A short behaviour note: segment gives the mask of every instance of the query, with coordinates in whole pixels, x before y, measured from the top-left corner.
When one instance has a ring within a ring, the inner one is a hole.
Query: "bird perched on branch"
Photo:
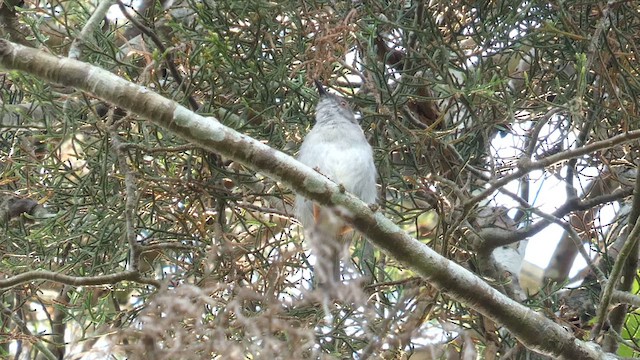
[[[316,107],[315,124],[311,131],[305,137],[298,156],[299,161],[316,170],[368,204],[374,203],[377,197],[376,182],[376,170],[373,159],[373,151],[366,138],[348,103],[344,98],[327,92],[319,81],[315,81],[319,94],[319,101]],[[321,277],[320,282],[340,281],[340,269],[339,262],[344,249],[346,249],[345,242],[341,239],[345,228],[345,223],[337,214],[337,209],[322,208],[298,194],[295,204],[295,212],[298,219],[305,228],[307,237],[316,256],[315,274]]]

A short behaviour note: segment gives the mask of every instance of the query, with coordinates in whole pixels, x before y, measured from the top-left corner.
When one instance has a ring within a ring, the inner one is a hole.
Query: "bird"
[[[320,96],[315,111],[315,123],[312,129],[304,138],[297,157],[298,161],[312,168],[368,204],[375,204],[377,197],[377,173],[374,161],[373,150],[366,137],[346,98],[327,92],[321,82],[314,80]],[[336,209],[323,208],[301,195],[297,195],[295,202],[295,215],[305,230],[305,237],[310,239],[312,253],[315,249],[316,261],[314,275],[318,269],[325,282],[340,280],[340,267],[339,262],[345,246],[343,237],[346,224],[336,213]]]

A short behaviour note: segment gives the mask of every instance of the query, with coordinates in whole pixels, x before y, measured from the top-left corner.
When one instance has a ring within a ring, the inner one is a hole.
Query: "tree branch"
[[[141,23],[128,12],[124,4],[118,0],[117,3],[124,16],[137,28],[145,35],[149,37],[158,48],[160,52],[165,58],[165,63],[172,75],[187,99],[193,111],[198,110],[199,105],[193,96],[189,95],[189,90],[185,81],[175,65],[173,55],[170,51],[168,51],[161,40],[155,32]]]
[[[80,277],[65,275],[50,271],[40,270],[30,271],[4,279],[0,279],[0,290],[5,290],[29,282],[39,280],[45,280],[73,286],[95,286],[113,284],[124,281],[134,281],[140,283],[147,284],[159,288],[160,282],[153,279],[143,278],[138,272],[128,271],[107,275],[84,277]]]
[[[547,217],[541,215],[541,219],[527,227],[514,231],[504,231],[500,229],[490,228],[482,229],[478,231],[478,236],[484,241],[479,246],[486,249],[492,249],[501,246],[505,246],[532,236],[544,229],[552,223]],[[627,189],[619,189],[609,194],[600,195],[595,197],[581,200],[575,198],[567,200],[564,204],[549,215],[556,218],[561,218],[573,212],[586,210],[615,201],[623,199],[633,194],[633,188]],[[504,188],[500,188],[500,192],[510,197],[519,203],[524,208],[537,213],[540,215],[539,211],[532,207],[523,199]]]
[[[27,324],[23,320],[18,317],[14,315],[13,311],[8,308],[6,308],[4,304],[0,301],[0,312],[11,318],[11,320],[15,323],[22,333],[30,337],[36,338],[32,334]],[[54,360],[59,359],[48,348],[40,339],[29,339],[35,348],[41,352],[44,357],[48,360]]]
[[[592,333],[593,338],[597,337],[605,324],[610,320],[615,332],[619,332],[626,312],[626,306],[621,309],[614,309],[609,315],[609,308],[615,288],[618,287],[618,290],[629,291],[634,281],[638,262],[638,238],[640,234],[640,170],[637,173],[631,212],[629,216],[628,225],[629,232],[611,271],[608,282],[602,293],[600,302],[598,308],[597,319],[598,321],[594,327]],[[607,318],[615,315],[616,321]],[[622,282],[618,283],[622,274]]]
[[[95,30],[95,29],[99,28],[100,22],[105,18],[108,11],[111,6],[116,0],[101,0],[91,16],[79,34],[72,43],[69,50],[69,57],[73,59],[79,59],[82,52],[82,47]]]
[[[565,151],[534,161],[524,158],[518,162],[518,166],[514,172],[496,180],[489,182],[489,187],[484,190],[477,195],[465,202],[464,207],[470,208],[490,195],[499,188],[503,187],[510,182],[535,170],[541,170],[552,165],[578,157],[585,155],[594,153],[600,150],[611,148],[640,138],[640,130],[633,130],[611,137],[607,139],[591,143],[579,148]]]

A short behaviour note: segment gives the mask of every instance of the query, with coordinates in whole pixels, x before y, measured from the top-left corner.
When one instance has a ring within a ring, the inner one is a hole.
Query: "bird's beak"
[[[318,90],[318,92],[321,97],[327,94],[327,93],[321,82],[318,80],[314,80],[316,86]]]

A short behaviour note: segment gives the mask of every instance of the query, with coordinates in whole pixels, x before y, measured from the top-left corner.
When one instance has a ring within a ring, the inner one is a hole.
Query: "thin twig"
[[[112,0],[101,0],[91,16],[81,31],[71,44],[68,57],[72,59],[79,59],[82,52],[82,47],[92,33],[97,29],[98,29],[101,21],[106,18],[106,14],[111,6],[116,1]]]
[[[623,303],[631,305],[635,307],[640,308],[640,296],[636,295],[623,291],[618,290],[614,290],[612,294],[612,300],[617,302],[619,303]]]
[[[156,33],[138,21],[135,17],[131,16],[122,2],[118,0],[117,2],[120,9],[126,18],[144,34],[150,38],[165,58],[165,62],[174,79],[186,97],[192,110],[198,110],[199,105],[193,96],[189,95],[186,83],[177,69],[174,63],[173,53],[167,51],[167,50],[163,43]]]
[[[562,107],[554,107],[543,115],[541,120],[536,121],[535,125],[529,135],[528,140],[529,143],[527,145],[523,155],[530,159],[533,155],[535,148],[537,144],[537,140],[542,129],[548,122],[551,118],[563,110]]]
[[[591,258],[584,248],[582,240],[578,234],[572,226],[561,219],[538,210],[534,208],[534,213],[546,219],[551,222],[556,224],[562,227],[566,231],[576,247],[578,251],[581,255],[591,270],[596,276],[599,282],[604,285],[608,281],[605,274],[594,264]]]
[[[184,152],[196,149],[198,149],[198,147],[191,144],[184,145],[171,147],[150,147],[134,143],[122,143],[120,146],[124,149],[134,148],[135,149],[141,150],[147,153],[170,152]]]
[[[633,227],[626,237],[626,241],[622,247],[614,264],[609,277],[609,281],[603,291],[598,309],[597,319],[598,321],[594,327],[592,333],[592,338],[595,339],[599,334],[607,320],[607,316],[613,293],[624,268],[627,260],[631,254],[635,252],[637,248],[638,238],[640,235],[640,221],[638,221],[640,213],[640,170],[637,174],[631,213],[629,217],[629,228],[633,223]]]
[[[159,288],[161,283],[155,279],[143,278],[138,272],[132,271],[125,271],[108,275],[90,276],[70,276],[51,271],[43,270],[36,270],[23,273],[4,279],[0,279],[0,290],[4,290],[33,281],[40,280],[50,281],[73,286],[95,286],[111,284],[115,284],[122,281],[132,281],[150,285]]]
[[[134,174],[129,168],[127,162],[127,154],[121,145],[122,144],[116,131],[113,128],[111,132],[111,141],[113,145],[120,171],[124,175],[125,189],[125,212],[124,210],[126,234],[127,241],[131,250],[131,259],[130,266],[133,271],[138,271],[140,247],[136,240],[137,238],[135,222],[135,216],[137,204],[137,195],[136,180]]]
[[[18,317],[14,315],[15,314],[0,301],[0,311],[6,316],[10,317],[12,321],[16,324],[22,333],[26,335],[31,337],[35,337],[31,332],[28,327],[23,320]],[[44,345],[38,336],[38,341],[31,342],[33,346],[37,349],[49,360],[57,360],[58,358]]]
[[[552,165],[578,157],[589,154],[640,139],[640,130],[633,130],[612,137],[604,140],[593,142],[583,147],[570,150],[552,155],[537,161],[531,161],[528,159],[521,159],[517,168],[514,172],[499,179],[489,182],[489,187],[484,190],[479,194],[468,200],[464,205],[465,208],[470,208],[490,195],[499,188],[505,186],[510,182],[535,170],[540,170]]]
[[[566,202],[555,210],[551,215],[556,218],[561,218],[575,211],[584,211],[592,208],[623,199],[633,194],[633,189],[620,189],[610,193],[583,200],[573,199]],[[483,237],[485,241],[482,246],[484,247],[493,248],[513,243],[534,235],[547,227],[551,222],[547,219],[543,218],[524,228],[514,231],[505,232],[499,236],[485,234]],[[515,201],[526,211],[532,211],[536,210],[524,199],[503,187],[497,190],[506,195]]]

